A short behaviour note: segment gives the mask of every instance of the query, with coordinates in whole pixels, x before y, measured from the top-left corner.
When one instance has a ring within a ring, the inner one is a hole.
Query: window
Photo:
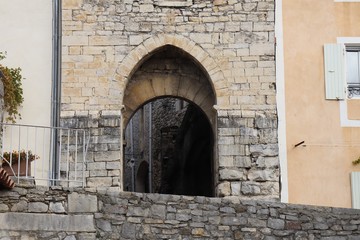
[[[340,100],[347,98],[360,98],[360,44],[350,43],[352,44],[344,43],[338,44],[325,44],[324,49],[324,59],[325,81],[325,87],[326,99]]]
[[[345,61],[344,54],[345,50],[343,44],[325,44],[324,49],[324,66],[325,74],[325,87],[326,99],[333,100],[340,100],[346,97],[345,71]]]
[[[356,97],[360,97],[360,46],[346,46],[346,70],[347,90],[347,94],[349,98]]]

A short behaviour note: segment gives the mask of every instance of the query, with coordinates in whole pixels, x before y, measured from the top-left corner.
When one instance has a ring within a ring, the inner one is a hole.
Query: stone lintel
[[[58,231],[75,232],[95,232],[94,219],[93,215],[67,215],[49,214],[19,213],[11,212],[9,213],[0,213],[0,225],[2,230],[29,231],[53,231],[60,232]]]

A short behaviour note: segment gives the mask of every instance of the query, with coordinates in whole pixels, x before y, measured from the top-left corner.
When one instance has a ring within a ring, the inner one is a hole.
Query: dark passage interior
[[[125,137],[126,145],[125,149],[124,174],[124,188],[129,191],[146,192],[154,192],[166,194],[213,196],[213,175],[212,171],[213,153],[213,135],[211,126],[207,117],[196,105],[177,98],[170,98],[168,97],[155,100],[141,107],[133,116],[127,125]]]

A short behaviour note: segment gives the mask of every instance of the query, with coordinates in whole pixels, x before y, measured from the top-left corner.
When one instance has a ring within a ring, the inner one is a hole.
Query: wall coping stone
[[[94,215],[68,215],[46,214],[25,213],[11,212],[6,213],[0,213],[0,225],[2,230],[34,231],[63,231],[86,232],[95,232],[94,219]]]

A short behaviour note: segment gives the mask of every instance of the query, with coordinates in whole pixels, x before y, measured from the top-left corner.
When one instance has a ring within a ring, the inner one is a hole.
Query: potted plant
[[[2,156],[2,168],[4,168],[10,176],[30,176],[31,174],[31,162],[39,158],[40,157],[34,154],[29,150],[30,151],[21,150],[20,152],[16,151],[10,152],[4,152]]]
[[[0,64],[0,79],[3,83],[4,89],[4,109],[7,113],[7,117],[6,120],[10,122],[14,123],[17,117],[21,118],[18,108],[20,107],[24,100],[23,96],[22,81],[21,68],[10,68]],[[0,60],[5,59],[7,53],[0,52]]]

